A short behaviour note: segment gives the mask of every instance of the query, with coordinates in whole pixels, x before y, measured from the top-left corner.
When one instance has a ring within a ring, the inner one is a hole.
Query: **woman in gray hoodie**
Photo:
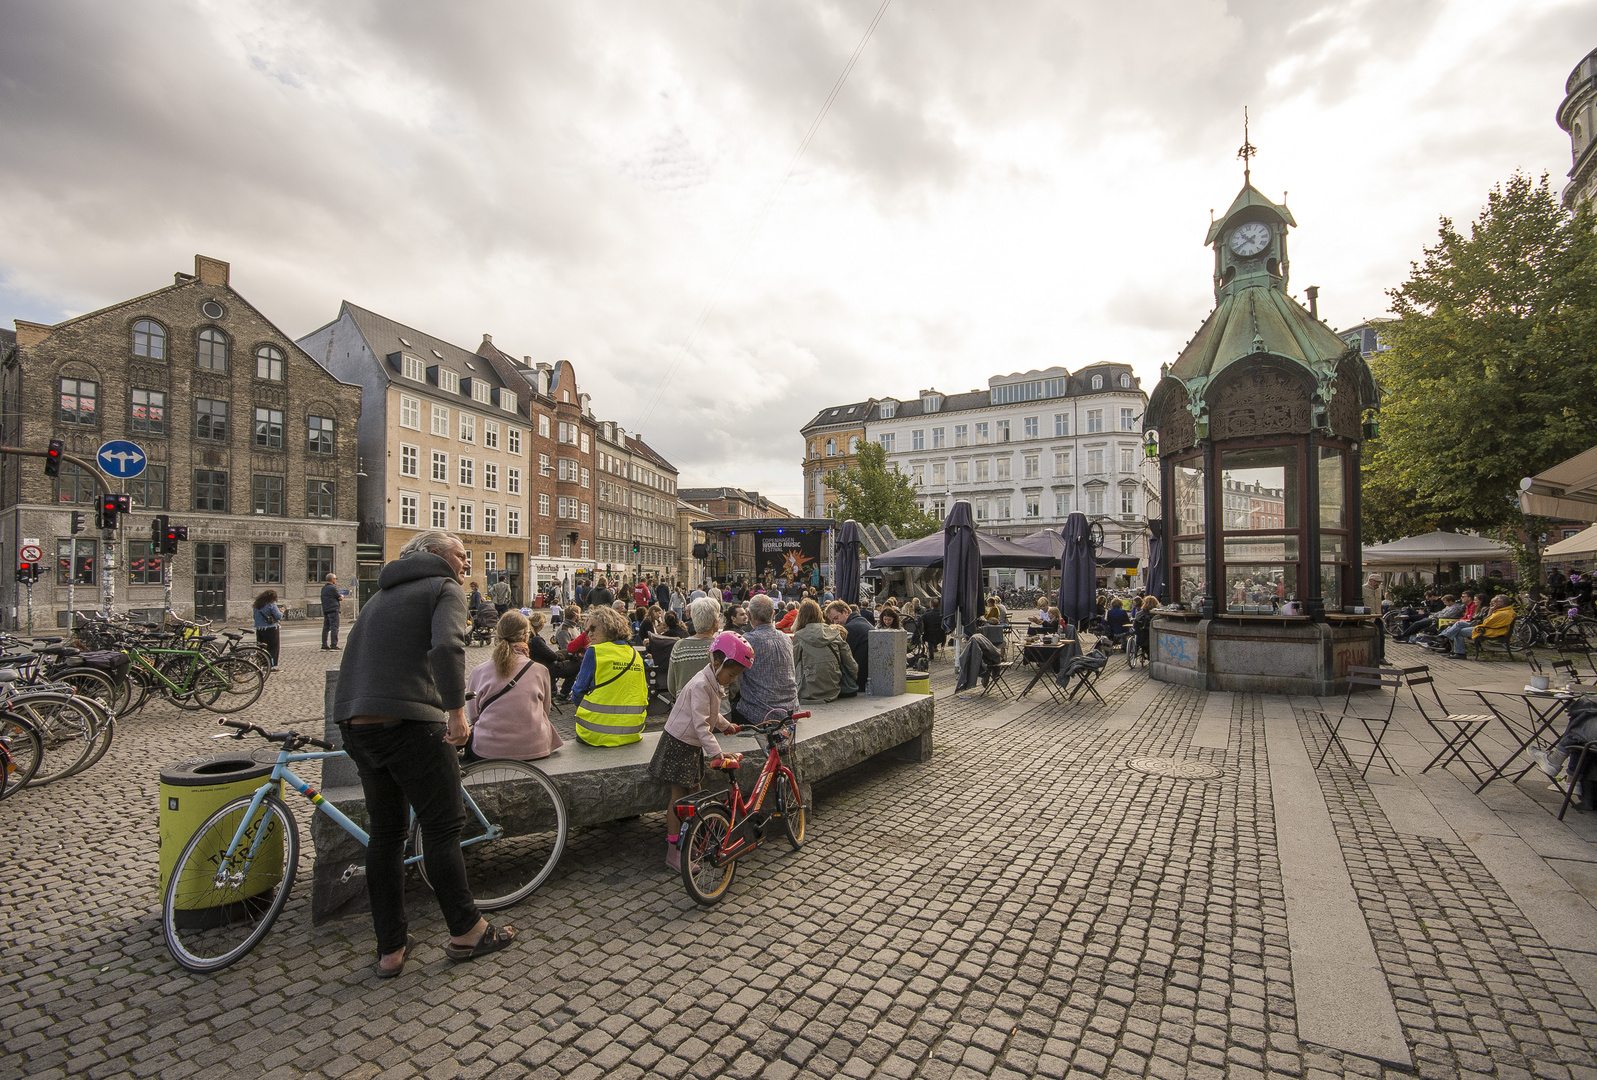
[[[827,703],[836,700],[842,691],[845,673],[853,686],[857,684],[858,666],[849,648],[846,632],[842,628],[826,623],[819,605],[812,599],[805,599],[799,609],[793,634],[793,652],[799,700],[803,704]]]

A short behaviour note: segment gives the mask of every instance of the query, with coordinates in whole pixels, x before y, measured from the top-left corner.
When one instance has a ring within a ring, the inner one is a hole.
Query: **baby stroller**
[[[472,619],[471,630],[471,642],[475,645],[483,645],[491,643],[494,630],[498,620],[498,614],[495,608],[490,604],[485,603],[479,607]]]

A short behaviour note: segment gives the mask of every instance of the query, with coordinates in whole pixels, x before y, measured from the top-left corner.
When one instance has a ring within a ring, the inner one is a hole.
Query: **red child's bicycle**
[[[713,766],[728,771],[729,787],[723,791],[704,790],[682,799],[674,808],[680,822],[681,871],[688,894],[701,905],[714,905],[731,885],[738,859],[759,845],[769,827],[779,821],[792,848],[797,851],[804,841],[806,816],[793,749],[797,720],[811,716],[807,711],[791,712],[755,725],[745,725],[739,730],[767,737],[767,759],[746,799],[735,777],[742,754],[723,755]]]

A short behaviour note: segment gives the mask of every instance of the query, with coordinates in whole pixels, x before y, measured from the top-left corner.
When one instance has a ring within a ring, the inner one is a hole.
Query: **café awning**
[[[1521,482],[1520,507],[1523,513],[1562,519],[1597,522],[1597,446]]]
[[[1474,564],[1505,560],[1512,557],[1512,549],[1506,544],[1483,537],[1465,534],[1438,531],[1426,534],[1363,548],[1363,563],[1366,568],[1381,570],[1404,568],[1428,569],[1435,565],[1451,563]]]
[[[1576,535],[1560,541],[1544,550],[1543,555],[1544,559],[1558,560],[1569,559],[1584,559],[1597,555],[1597,525],[1592,525]]]

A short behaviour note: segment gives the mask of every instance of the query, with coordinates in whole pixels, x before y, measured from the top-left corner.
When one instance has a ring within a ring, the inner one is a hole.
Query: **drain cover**
[[[1219,766],[1199,761],[1147,757],[1129,759],[1126,766],[1134,771],[1161,777],[1189,779],[1213,779],[1223,776],[1223,771]]]

